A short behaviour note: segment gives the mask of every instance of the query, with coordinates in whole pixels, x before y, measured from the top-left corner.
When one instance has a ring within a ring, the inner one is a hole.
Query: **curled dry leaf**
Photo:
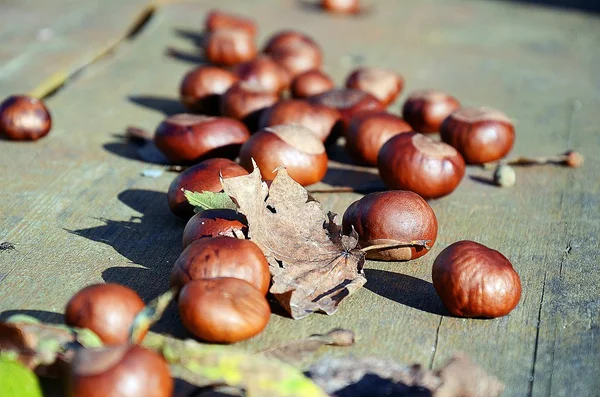
[[[349,346],[353,345],[355,339],[354,334],[351,330],[341,329],[334,329],[325,334],[316,334],[304,339],[288,342],[265,350],[257,353],[265,357],[274,358],[293,365],[297,365],[321,347],[326,345],[335,346]]]
[[[405,366],[390,360],[384,360],[376,358],[355,358],[325,359],[318,362],[309,369],[308,374],[314,381],[333,397],[360,395],[368,395],[374,397],[394,395],[400,397],[430,396],[435,397],[497,397],[503,392],[504,385],[464,355],[460,354],[454,357],[443,367],[437,371],[431,371],[419,365]]]
[[[319,310],[329,315],[336,311],[340,301],[360,288],[366,281],[363,274],[364,254],[356,249],[357,236],[339,236],[339,229],[334,236],[329,234],[336,228],[327,222],[320,204],[316,201],[310,200],[307,191],[290,177],[283,166],[277,169],[277,173],[270,186],[261,180],[260,171],[255,163],[252,174],[232,178],[222,179],[224,190],[236,203],[240,212],[246,216],[249,226],[249,238],[261,248],[269,263],[273,281],[270,291],[293,318],[299,319]]]

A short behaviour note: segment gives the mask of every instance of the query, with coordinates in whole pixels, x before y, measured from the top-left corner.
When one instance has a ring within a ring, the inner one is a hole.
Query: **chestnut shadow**
[[[428,390],[424,388],[416,386],[410,386],[400,382],[395,382],[389,379],[385,379],[375,374],[365,374],[359,381],[343,388],[335,392],[335,397],[384,397],[391,396],[414,397],[431,397],[432,393]]]
[[[58,324],[64,324],[64,318],[63,314],[40,310],[8,310],[0,313],[0,321],[5,321],[10,317],[14,315],[26,315],[37,319],[45,323]]]
[[[166,116],[170,116],[179,113],[185,113],[186,111],[185,107],[176,99],[161,97],[142,95],[133,95],[128,97],[128,100],[140,106],[144,107],[161,112]]]
[[[147,162],[147,163],[164,165],[171,164],[168,160],[159,150],[152,140],[136,142],[129,139],[122,133],[111,134],[115,141],[103,144],[103,148],[107,151],[115,155],[129,159]]]
[[[359,193],[363,193],[364,194],[378,191],[382,191],[386,189],[384,183],[377,174],[355,169],[350,169],[332,168],[330,167],[322,181],[323,182],[334,187],[348,187]]]
[[[600,13],[600,2],[596,0],[501,0],[505,2],[522,3],[531,4],[545,6],[555,8],[567,9],[585,11],[591,13]]]
[[[206,36],[203,32],[193,30],[184,28],[175,28],[174,31],[177,36],[188,40],[198,47],[202,47]]]
[[[439,298],[434,288],[432,283],[411,276],[383,270],[373,269],[365,269],[365,274],[367,281],[364,287],[376,294],[401,304],[430,313],[440,315],[449,315]]]
[[[492,178],[474,175],[469,175],[469,178],[472,180],[485,185],[493,186],[497,186],[494,182]]]
[[[118,199],[132,209],[143,214],[126,221],[105,219],[101,219],[102,225],[91,228],[67,231],[76,235],[111,246],[120,254],[130,260],[132,264],[141,265],[142,267],[117,266],[105,270],[102,275],[106,282],[119,283],[133,288],[147,302],[165,291],[169,288],[169,277],[172,265],[182,251],[181,244],[181,235],[186,222],[174,216],[168,208],[166,193],[137,189],[128,189],[118,194]],[[99,258],[99,260],[107,260],[107,258]]]

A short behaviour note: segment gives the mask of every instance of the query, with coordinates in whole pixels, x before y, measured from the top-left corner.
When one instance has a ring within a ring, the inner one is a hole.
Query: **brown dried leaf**
[[[293,318],[299,319],[319,310],[330,315],[336,311],[341,300],[361,287],[366,281],[363,274],[364,254],[356,249],[357,237],[340,237],[338,228],[332,225],[332,216],[328,223],[324,216],[320,203],[310,200],[307,191],[290,177],[282,166],[277,170],[277,174],[269,187],[261,180],[260,172],[256,165],[251,175],[222,179],[224,190],[237,204],[240,212],[246,216],[249,226],[249,238],[262,249],[269,263],[273,281],[270,291]]]

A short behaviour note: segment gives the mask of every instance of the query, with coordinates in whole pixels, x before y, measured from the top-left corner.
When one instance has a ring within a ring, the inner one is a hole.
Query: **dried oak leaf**
[[[307,191],[290,177],[284,167],[277,168],[277,173],[270,186],[262,181],[260,171],[255,163],[252,174],[244,176],[222,179],[224,190],[236,203],[240,212],[246,216],[249,226],[249,238],[261,248],[269,263],[273,281],[270,291],[293,318],[300,319],[314,312],[320,311],[333,315],[342,299],[359,289],[367,281],[363,274],[364,254],[357,247],[358,239],[356,233],[352,236],[344,236],[330,235],[331,231],[340,230],[329,223],[325,217],[320,203],[310,198]]]

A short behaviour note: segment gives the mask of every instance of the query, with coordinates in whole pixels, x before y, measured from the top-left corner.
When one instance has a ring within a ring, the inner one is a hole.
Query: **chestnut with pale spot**
[[[205,30],[208,32],[212,32],[224,29],[238,29],[244,31],[251,36],[255,36],[257,32],[257,28],[255,22],[249,18],[243,16],[230,13],[226,13],[218,10],[212,10],[207,16],[205,23]]]
[[[460,102],[454,97],[443,92],[432,90],[424,90],[411,93],[405,102],[402,109],[402,114],[405,121],[408,122],[415,131],[423,133],[429,133],[438,132],[445,119],[453,112],[460,108]]]
[[[270,57],[266,55],[262,55],[248,62],[237,65],[234,69],[234,73],[238,76],[240,80],[251,83],[265,91],[271,92],[278,94],[287,89],[290,83],[291,79],[287,71]]]
[[[370,93],[382,103],[386,107],[395,100],[400,93],[404,85],[404,78],[399,74],[387,69],[372,67],[363,67],[352,72],[347,78],[346,83],[346,88],[358,89]]]
[[[252,158],[256,162],[264,180],[272,180],[275,175],[274,171],[280,166],[285,166],[290,177],[303,186],[312,184],[322,180],[327,170],[328,159],[323,142],[310,130],[298,125],[280,125],[263,129],[252,135],[250,139],[243,145],[240,151],[240,164],[249,171],[253,170]]]
[[[316,69],[312,69],[296,76],[293,80],[290,87],[291,97],[301,99],[320,94],[334,88],[335,86],[331,78],[322,71]]]
[[[257,49],[254,40],[254,36],[249,34],[246,30],[237,28],[235,29],[219,29],[209,34],[205,41],[204,50],[204,54],[207,60],[215,65],[224,66],[233,66],[240,63],[252,60],[257,55]]]
[[[201,66],[187,73],[181,83],[180,88],[180,100],[187,109],[192,112],[215,116],[219,114],[219,108],[220,98],[239,78],[233,73],[225,69],[213,66]]]
[[[228,209],[207,209],[196,214],[188,221],[184,229],[182,240],[182,244],[184,249],[194,241],[203,238],[209,238],[221,236],[234,237],[238,238],[246,236],[248,231],[248,225],[246,217],[242,214],[234,210]]]
[[[465,163],[458,151],[451,146],[444,143],[435,141],[429,137],[418,133],[411,132],[397,135],[386,142],[378,154],[378,167],[381,178],[389,189],[399,189],[412,191],[427,199],[438,198],[451,193],[459,184],[465,174]]]
[[[515,138],[515,130],[512,122],[505,114],[498,110],[483,107],[475,108],[462,108],[454,112],[445,120],[440,128],[441,139],[457,149],[468,164],[482,164],[496,161],[501,159],[509,153],[513,146]]]
[[[0,104],[0,135],[12,140],[23,141],[31,141],[39,139],[47,135],[50,131],[52,124],[52,119],[50,114],[43,101],[36,98],[24,95],[16,95],[9,97]]]
[[[322,59],[322,52],[319,46],[313,39],[302,33],[294,31],[282,31],[272,36],[264,48],[263,52],[269,55],[287,71],[289,75],[293,78],[300,74],[309,70],[321,68]]]
[[[227,117],[242,121],[252,131],[257,130],[258,121],[263,111],[279,101],[279,94],[266,89],[257,81],[240,81],[232,86],[221,98],[221,114],[225,117]]]

